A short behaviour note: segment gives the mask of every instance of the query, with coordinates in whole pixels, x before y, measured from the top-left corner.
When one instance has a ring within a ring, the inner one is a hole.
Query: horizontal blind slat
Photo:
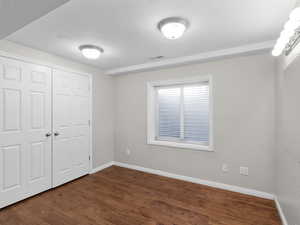
[[[180,88],[170,88],[166,89],[162,89],[158,90],[158,128],[159,136],[162,137],[166,137],[179,138],[180,136]]]
[[[190,86],[184,87],[183,91],[184,97],[184,138],[186,141],[199,142],[203,142],[207,143],[209,140],[209,89],[208,85],[202,85],[200,86]]]
[[[209,139],[209,85],[207,82],[201,84],[193,85],[173,86],[161,88],[157,88],[158,114],[157,116],[158,136],[162,138],[175,138],[179,139],[181,134],[181,122],[180,124],[181,116],[181,107],[183,107],[183,116],[184,121],[183,125],[184,135],[184,141],[189,142],[200,142],[208,145]],[[183,96],[181,99],[181,93]],[[181,92],[182,87],[182,93]]]

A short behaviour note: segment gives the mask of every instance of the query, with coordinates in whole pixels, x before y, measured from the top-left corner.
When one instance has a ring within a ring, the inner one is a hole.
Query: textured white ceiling
[[[224,1],[216,0],[72,0],[67,3],[9,36],[9,40],[85,63],[91,64],[105,70],[140,64],[149,62],[151,57],[162,55],[168,58],[187,56],[209,51],[224,49],[272,40],[277,38],[290,11],[295,4],[295,0],[228,0]],[[166,40],[157,29],[157,23],[162,19],[171,16],[178,16],[186,18],[190,21],[190,27],[182,38],[177,40]],[[98,60],[92,61],[83,58],[78,50],[78,46],[84,44],[93,44],[101,46],[106,51]]]
[[[0,0],[0,39],[1,39],[17,30],[36,19],[46,14],[61,5],[65,3],[70,0]]]

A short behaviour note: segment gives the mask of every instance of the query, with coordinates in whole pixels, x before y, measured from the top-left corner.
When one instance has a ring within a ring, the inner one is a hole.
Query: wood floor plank
[[[118,167],[113,166],[98,173],[84,177],[54,189],[0,210],[0,225],[6,225],[265,225],[281,225],[280,219],[273,201],[201,185]]]

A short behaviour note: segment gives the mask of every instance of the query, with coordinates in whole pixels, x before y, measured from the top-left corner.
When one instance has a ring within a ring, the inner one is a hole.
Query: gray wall
[[[142,166],[193,177],[251,188],[276,194],[290,225],[300,224],[300,138],[300,109],[299,105],[300,93],[300,59],[294,60],[295,55],[280,63],[275,77],[275,61],[269,54],[263,54],[225,59],[217,61],[145,72],[135,73],[113,77],[105,76],[99,69],[3,40],[0,43],[0,50],[29,58],[34,62],[40,62],[50,65],[60,66],[74,71],[93,74],[94,84],[93,90],[94,144],[94,157],[93,166],[97,167],[113,160]],[[157,81],[167,79],[196,76],[212,74],[214,82],[214,128],[215,152],[208,152],[146,145],[146,81]],[[239,171],[239,166],[249,166],[249,176],[240,176]],[[227,163],[230,169],[228,173],[222,173],[221,168],[222,163]],[[131,149],[131,155],[126,155],[126,148]]]
[[[93,103],[94,133],[93,153],[94,157],[93,162],[93,167],[96,167],[113,160],[114,144],[114,116],[113,101],[114,97],[113,84],[113,80],[111,77],[103,75],[102,71],[94,67],[68,60],[61,57],[50,54],[30,48],[4,40],[0,40],[0,51],[4,51],[14,55],[29,58],[33,62],[37,62],[43,64],[51,65],[64,68],[73,71],[92,74],[93,76]]]
[[[115,100],[116,104],[115,121],[115,160],[118,161],[161,170],[178,174],[250,188],[273,193],[274,189],[274,121],[275,117],[274,106],[275,63],[269,54],[262,54],[221,60],[217,61],[146,72],[128,74],[115,77]],[[146,145],[146,81],[157,81],[167,79],[196,76],[212,74],[214,83],[214,136],[215,152],[209,152]],[[249,176],[240,176],[239,171],[239,166],[249,166]],[[228,163],[230,171],[222,174],[221,163]],[[126,155],[126,148],[131,149],[131,155]]]
[[[74,71],[93,74],[94,84],[93,91],[94,143],[94,157],[93,166],[96,167],[113,160],[171,172],[183,175],[251,188],[276,194],[290,225],[300,224],[300,137],[300,109],[299,105],[300,93],[300,59],[294,60],[296,54],[284,60],[279,64],[276,78],[274,59],[268,54],[239,57],[192,65],[112,77],[106,76],[99,69],[3,40],[0,43],[0,50],[29,58],[34,62],[40,62],[50,65],[60,66]],[[214,82],[214,128],[215,152],[208,152],[146,145],[146,81],[157,81],[167,79],[196,76],[212,74]],[[239,176],[239,166],[249,166],[249,176]],[[227,163],[230,169],[229,173],[221,173],[221,163]],[[131,149],[131,155],[126,155],[126,148]]]
[[[277,134],[276,143],[277,147],[276,162],[277,167],[276,170],[276,194],[286,217],[290,225],[300,225],[300,102],[300,59],[297,59],[285,69],[284,61],[280,62],[278,69],[277,96]]]

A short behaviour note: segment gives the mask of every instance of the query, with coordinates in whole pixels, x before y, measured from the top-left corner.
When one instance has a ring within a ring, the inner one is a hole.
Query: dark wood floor
[[[281,225],[280,220],[273,201],[263,199],[226,191],[150,174],[113,166],[95,174],[86,176],[60,187],[41,194],[6,208],[0,210],[0,225],[265,225]]]

